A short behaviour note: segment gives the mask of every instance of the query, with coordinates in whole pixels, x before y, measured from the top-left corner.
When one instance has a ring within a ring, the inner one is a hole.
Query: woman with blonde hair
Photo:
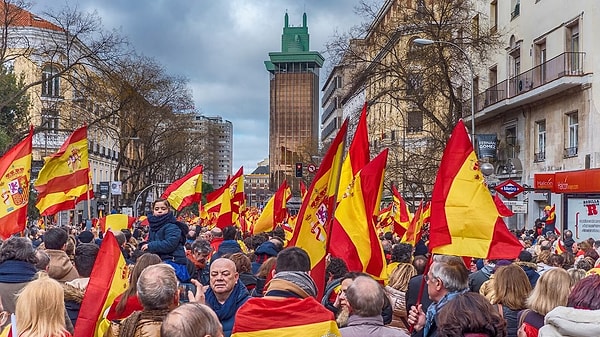
[[[506,320],[507,326],[507,337],[517,337],[518,323],[517,315],[521,310],[526,309],[525,301],[531,291],[531,285],[527,276],[521,267],[514,263],[509,265],[498,268],[495,272],[493,287],[495,295],[494,301],[491,303],[497,305],[500,314]]]
[[[64,292],[63,288],[59,282],[46,276],[42,276],[38,279],[34,280],[27,284],[19,294],[16,303],[16,329],[18,337],[72,337],[65,327],[65,315]]]
[[[548,271],[540,277],[532,292],[526,301],[527,308],[519,313],[518,321],[521,322],[519,329],[519,336],[538,337],[538,331],[544,324],[544,318],[547,313],[559,306],[566,306],[571,289],[570,285],[571,279],[569,273],[561,268],[556,268]]]
[[[406,263],[400,263],[392,272],[389,278],[388,284],[385,288],[385,292],[389,299],[393,310],[391,326],[407,332],[409,327],[407,320],[406,299],[406,292],[408,288],[408,284],[410,279],[418,273],[412,264]]]

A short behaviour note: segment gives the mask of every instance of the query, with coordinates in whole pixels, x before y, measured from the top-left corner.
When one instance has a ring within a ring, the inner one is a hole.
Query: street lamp
[[[137,218],[139,214],[138,204],[138,201],[141,195],[147,190],[153,187],[158,186],[167,186],[171,184],[169,183],[153,183],[155,184],[151,184],[140,191],[135,199],[134,204],[134,216]]]
[[[474,79],[475,75],[473,65],[471,59],[464,49],[454,43],[446,41],[437,41],[426,39],[418,38],[411,41],[416,45],[421,46],[425,46],[430,45],[435,43],[444,44],[450,45],[456,48],[464,55],[468,62],[468,64],[471,74],[471,79],[470,83],[471,89],[471,135],[473,148],[475,151],[475,117],[474,119],[475,111],[475,100],[474,83]]]
[[[113,171],[113,165],[114,153],[114,149],[118,144],[119,157],[117,160],[117,162],[122,155],[120,145],[120,140],[128,140],[126,141],[135,140],[139,140],[139,137],[124,137],[122,138],[118,138],[114,139],[114,142],[111,151],[113,151],[113,155],[112,158],[109,158],[109,171],[110,175],[109,179],[108,204],[108,209],[109,215],[112,211],[112,201],[113,203],[112,187],[113,181],[116,181],[120,179],[118,172]],[[117,174],[115,179],[115,173]]]

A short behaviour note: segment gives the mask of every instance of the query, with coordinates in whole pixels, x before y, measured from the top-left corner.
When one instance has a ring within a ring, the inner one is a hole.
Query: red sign
[[[534,189],[539,190],[554,190],[555,173],[545,173],[537,174],[537,172],[534,176]]]
[[[307,170],[308,168],[308,172],[313,173],[315,172],[317,168],[316,167],[314,164],[309,164]]]
[[[495,187],[495,190],[502,195],[507,198],[512,198],[521,193],[524,191],[524,188],[519,184],[513,180],[512,179],[508,179],[499,184]]]

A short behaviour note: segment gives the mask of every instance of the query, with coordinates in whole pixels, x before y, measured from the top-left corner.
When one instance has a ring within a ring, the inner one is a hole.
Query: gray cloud
[[[171,74],[183,76],[189,80],[197,110],[208,116],[218,115],[232,122],[234,129],[234,171],[243,164],[246,173],[252,171],[258,162],[268,157],[269,78],[262,62],[268,58],[268,52],[280,50],[284,13],[288,11],[291,25],[301,25],[303,12],[307,13],[312,50],[324,52],[324,45],[333,35],[335,31],[344,31],[360,22],[360,18],[353,13],[355,2],[340,0],[306,0],[302,2],[290,0],[223,0],[219,1],[165,0],[68,0],[69,5],[77,5],[81,11],[97,11],[106,29],[120,29],[136,50],[159,61]],[[56,10],[66,4],[60,1],[47,1],[33,6],[32,11],[40,14],[47,9]],[[322,81],[327,75],[323,70],[321,74]]]

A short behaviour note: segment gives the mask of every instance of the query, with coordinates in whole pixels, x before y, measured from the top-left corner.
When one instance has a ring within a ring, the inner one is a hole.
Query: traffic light
[[[298,178],[302,178],[303,176],[303,163],[299,162],[295,164],[295,177]]]

